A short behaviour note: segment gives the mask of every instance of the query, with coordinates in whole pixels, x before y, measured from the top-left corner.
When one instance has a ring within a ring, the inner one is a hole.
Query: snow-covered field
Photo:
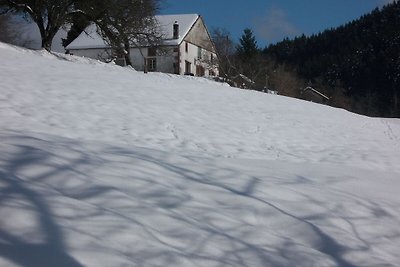
[[[400,266],[400,120],[364,117],[341,110],[284,97],[236,89],[200,78],[178,76],[156,73],[145,75],[132,70],[85,59],[23,50],[0,43],[0,266],[50,267],[109,266],[286,266]]]

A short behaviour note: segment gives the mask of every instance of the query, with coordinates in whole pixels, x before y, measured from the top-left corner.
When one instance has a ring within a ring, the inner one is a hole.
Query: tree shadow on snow
[[[240,188],[236,188],[218,181],[212,171],[218,170],[218,166],[214,166],[209,173],[205,172],[197,172],[187,168],[170,163],[166,160],[135,152],[119,149],[112,151],[106,151],[106,153],[126,154],[131,157],[154,164],[170,172],[177,174],[187,180],[192,182],[217,188],[230,193],[259,202],[271,208],[279,213],[304,225],[310,229],[318,239],[315,244],[314,248],[324,254],[328,255],[338,266],[345,267],[356,267],[342,256],[350,249],[338,243],[318,226],[306,220],[288,212],[273,204],[258,197],[253,194],[259,180],[258,178],[252,177]],[[296,265],[296,259],[283,262],[272,256],[274,247],[269,249],[254,245],[243,240],[226,232],[219,231],[211,227],[205,227],[206,232],[212,237],[219,236],[228,240],[232,243],[232,249],[227,251],[223,256],[218,259],[213,259],[221,262],[223,267],[225,263],[231,265],[234,263],[240,266],[247,266],[240,255],[244,252],[249,252],[261,261],[269,265],[279,267]],[[289,254],[287,250],[289,247],[276,250],[282,257],[287,258]],[[308,181],[308,178],[297,176],[299,185]],[[188,223],[193,223],[193,221],[180,218]],[[232,258],[237,260],[225,262]],[[196,255],[189,255],[192,257]]]
[[[49,204],[39,191],[29,184],[56,178],[59,184],[51,183],[59,193],[74,199],[88,202],[92,199],[99,198],[111,204],[116,200],[119,210],[99,205],[95,207],[101,211],[84,214],[94,220],[106,213],[112,214],[113,218],[120,220],[159,245],[156,249],[151,242],[147,248],[145,239],[140,250],[131,250],[120,255],[131,261],[134,266],[150,266],[158,259],[164,266],[183,265],[182,260],[207,262],[213,266],[252,266],[256,265],[280,267],[289,266],[308,266],[298,262],[303,256],[290,255],[290,245],[297,242],[289,237],[283,247],[255,244],[245,235],[250,226],[245,225],[218,227],[213,224],[213,218],[219,214],[212,213],[215,208],[202,205],[192,206],[191,213],[180,209],[194,198],[186,191],[185,184],[227,194],[231,197],[242,198],[246,203],[262,205],[273,214],[299,224],[314,236],[315,240],[310,249],[327,255],[337,266],[355,267],[343,256],[352,249],[341,244],[308,218],[302,218],[261,197],[256,193],[260,182],[259,178],[246,176],[241,186],[236,183],[232,185],[222,179],[221,168],[211,161],[197,167],[198,171],[191,167],[196,161],[189,158],[183,158],[188,167],[168,158],[168,153],[143,149],[130,150],[116,147],[95,148],[95,153],[87,153],[80,143],[68,144],[64,139],[61,151],[57,141],[34,140],[29,137],[16,134],[6,137],[13,143],[17,143],[18,152],[6,159],[7,165],[0,165],[0,181],[5,185],[0,188],[0,203],[11,203],[22,211],[32,209],[37,213],[37,229],[44,235],[44,242],[34,243],[14,233],[10,233],[2,229],[0,223],[0,256],[24,267],[78,267],[83,266],[69,254],[62,231]],[[170,229],[158,229],[144,219],[154,213],[159,213],[168,218],[168,222],[174,222]],[[65,186],[68,179],[59,179],[67,171],[75,180],[78,176],[88,183],[84,186]],[[102,169],[110,183],[89,183],[95,177],[96,169]],[[27,178],[19,174],[30,166],[44,166],[43,170],[31,175]],[[126,188],[112,186],[113,181],[122,181],[126,179],[135,179],[135,183],[127,183]],[[209,251],[217,241],[227,245],[218,248],[218,254]],[[295,179],[298,184],[311,183],[309,179],[299,176]],[[235,170],[226,169],[226,177],[237,178]],[[28,208],[13,200],[22,198],[30,204]],[[120,204],[119,198],[127,198],[130,204]],[[355,226],[351,224],[358,239],[363,240],[356,231]],[[65,157],[62,152],[74,154],[74,157]],[[127,171],[119,172],[117,168],[131,168]],[[172,175],[162,179],[154,175]],[[104,241],[110,231],[104,231]],[[185,247],[178,244],[180,240],[185,243]],[[189,232],[191,228],[197,228],[193,233]],[[166,242],[172,238],[175,242]],[[317,201],[309,198],[309,202]],[[130,172],[135,173],[129,178]],[[382,214],[379,209],[376,213]],[[164,239],[159,236],[168,237]]]
[[[20,152],[6,161],[7,165],[0,167],[0,181],[2,185],[0,188],[0,202],[3,207],[10,205],[21,214],[29,212],[35,214],[36,222],[29,222],[19,221],[14,223],[17,225],[26,223],[35,224],[35,230],[42,237],[43,241],[39,242],[30,242],[28,237],[23,237],[21,233],[15,233],[2,229],[0,222],[0,256],[20,266],[27,267],[83,267],[80,263],[70,256],[64,243],[64,239],[63,234],[53,217],[51,209],[45,199],[37,192],[25,186],[31,181],[25,181],[17,175],[18,171],[22,168],[27,166],[43,162],[51,155],[34,147],[26,146],[20,146]],[[37,179],[39,180],[50,175],[57,175],[57,169],[51,169],[50,173],[46,173],[36,176],[33,180]],[[16,218],[19,220],[25,220],[22,218]]]

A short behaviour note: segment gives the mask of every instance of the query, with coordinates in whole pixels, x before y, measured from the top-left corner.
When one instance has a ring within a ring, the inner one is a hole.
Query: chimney
[[[175,21],[173,25],[173,39],[179,39],[179,25],[177,21]]]

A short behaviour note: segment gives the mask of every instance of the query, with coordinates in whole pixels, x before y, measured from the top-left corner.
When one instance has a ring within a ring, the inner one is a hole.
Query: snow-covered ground
[[[145,75],[129,69],[74,57],[23,50],[0,43],[0,193],[0,266],[50,267],[113,266],[400,266],[400,163],[400,120],[364,117],[342,110],[289,98],[236,89],[200,78],[153,73]]]

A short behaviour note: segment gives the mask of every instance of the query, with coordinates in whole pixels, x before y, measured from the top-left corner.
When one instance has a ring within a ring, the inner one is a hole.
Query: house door
[[[196,75],[202,77],[205,75],[205,70],[203,66],[197,65],[196,68]]]
[[[191,72],[191,63],[187,61],[185,61],[185,74],[190,74]]]

